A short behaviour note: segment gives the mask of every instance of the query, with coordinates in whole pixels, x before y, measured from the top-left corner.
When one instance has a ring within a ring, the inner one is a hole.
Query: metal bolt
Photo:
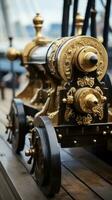
[[[106,135],[108,133],[105,131],[103,131],[103,135]]]
[[[66,103],[68,101],[66,100],[68,99],[64,98],[62,99],[63,103]]]
[[[62,137],[62,134],[58,134],[58,136],[61,140]]]
[[[93,139],[93,142],[96,143],[96,139]]]
[[[112,129],[110,132],[111,136],[112,134]]]
[[[74,144],[77,144],[77,142],[78,141],[74,140]]]

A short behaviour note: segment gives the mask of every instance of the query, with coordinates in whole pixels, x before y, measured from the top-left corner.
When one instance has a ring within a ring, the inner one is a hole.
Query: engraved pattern
[[[106,52],[102,45],[99,45],[99,42],[93,38],[93,40],[89,40],[88,38],[83,37],[81,41],[81,38],[79,38],[80,42],[79,40],[78,45],[83,46],[91,46],[97,49],[98,49],[99,54],[100,58],[99,57],[100,63],[99,61],[97,71],[98,77],[98,79],[101,80],[105,74],[105,73],[107,69],[107,59],[105,53],[106,55]]]
[[[93,112],[95,116],[98,115],[100,121],[101,120],[103,119],[103,104],[98,104],[97,106],[93,107]]]
[[[52,49],[50,55],[49,57],[48,55],[48,62],[50,67],[50,71],[52,75],[56,74],[56,68],[55,63],[56,65],[56,60],[55,55],[56,57],[56,52],[59,46],[65,41],[66,41],[66,38],[62,38],[64,39],[60,39],[54,42],[53,43],[51,47]]]
[[[90,76],[90,78],[86,76],[82,78],[78,78],[77,83],[77,85],[81,87],[88,86],[93,87],[94,85],[94,78],[91,78]]]
[[[66,75],[66,68],[69,68],[69,72],[71,72],[72,68],[71,70],[71,62],[73,58],[73,54],[76,52],[78,52],[78,50],[84,46],[89,46],[93,47],[98,50],[97,52],[96,50],[96,55],[97,53],[98,52],[98,58],[99,62],[97,64],[97,69],[98,79],[101,80],[105,74],[105,73],[107,69],[107,55],[105,50],[102,45],[103,44],[99,44],[99,43],[96,39],[88,37],[82,36],[83,37],[78,36],[80,37],[76,37],[76,39],[73,38],[70,42],[68,47],[65,49],[64,50],[63,57],[62,55],[63,63],[63,69],[65,69],[65,77]],[[68,53],[69,49],[71,53],[71,55],[70,57]],[[68,76],[67,76],[69,79],[71,74]],[[66,63],[66,62],[68,62],[67,66]]]
[[[76,121],[78,125],[87,125],[91,124],[92,120],[93,120],[91,115],[89,114],[86,115],[88,116],[83,116],[79,115],[76,117]]]

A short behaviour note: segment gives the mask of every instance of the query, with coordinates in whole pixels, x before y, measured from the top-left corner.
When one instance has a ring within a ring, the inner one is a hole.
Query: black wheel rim
[[[61,168],[60,151],[55,131],[48,117],[44,116],[40,116],[42,117],[37,117],[34,122],[35,124],[35,128],[38,139],[37,146],[37,153],[35,158],[36,162],[35,167],[35,174],[37,181],[40,186],[42,191],[43,191],[46,196],[52,196],[59,191],[61,183]],[[42,158],[40,166],[39,164],[39,155],[41,159]],[[38,151],[38,148],[40,148],[40,151]],[[40,152],[40,156],[39,154]]]
[[[26,126],[26,120],[24,110],[24,106],[21,100],[19,99],[14,99],[12,103],[11,108],[10,116],[12,123],[12,128],[11,139],[13,150],[17,153],[18,153],[23,150],[25,142],[25,138]]]

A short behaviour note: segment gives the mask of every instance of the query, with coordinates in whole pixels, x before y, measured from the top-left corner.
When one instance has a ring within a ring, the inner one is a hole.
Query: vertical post
[[[95,0],[92,1],[91,14],[91,36],[96,38],[97,37],[96,30],[96,13],[95,4]]]
[[[15,96],[15,78],[14,65],[13,61],[10,61],[11,70],[12,78],[12,93],[14,99]],[[9,37],[9,46],[12,47],[13,45],[13,37]]]
[[[63,37],[68,36],[69,24],[69,14],[70,10],[71,0],[64,0],[63,6],[63,10],[62,25],[61,36]]]
[[[105,15],[104,24],[103,37],[103,45],[106,47],[104,48],[108,48],[108,39],[109,25],[109,18],[110,14],[111,0],[107,0],[105,11]]]
[[[82,35],[86,35],[87,30],[89,22],[90,14],[91,14],[92,0],[88,0],[86,11],[85,16],[84,22],[82,30]]]
[[[75,34],[75,30],[76,18],[78,6],[78,0],[74,0],[73,13],[72,27],[71,36],[74,36]]]

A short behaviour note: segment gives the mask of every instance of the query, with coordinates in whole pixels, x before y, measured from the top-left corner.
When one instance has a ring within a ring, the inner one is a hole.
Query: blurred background
[[[25,45],[35,37],[35,32],[32,21],[36,13],[40,13],[44,19],[43,35],[49,37],[53,39],[61,37],[62,18],[63,12],[63,0],[7,0],[0,0],[0,80],[1,88],[8,87],[12,87],[11,81],[15,72],[15,88],[18,88],[20,84],[20,79],[19,81],[20,76],[25,73],[25,69],[20,66],[20,61],[15,61],[13,64],[8,61],[6,57],[6,53],[9,46],[11,45],[20,50],[24,48]],[[96,17],[97,27],[97,37],[102,37],[102,35],[104,24],[104,7],[107,0],[96,0],[96,9],[97,13]],[[84,17],[87,4],[87,0],[82,0],[84,1],[79,1],[78,12]],[[112,39],[111,41],[112,33],[111,28],[112,22],[111,17],[112,19],[112,12],[110,12],[110,22],[109,43],[108,41],[109,47],[108,49],[110,58],[111,54]],[[71,33],[71,28],[73,17],[73,6],[71,1],[70,11],[69,30]],[[87,33],[89,36],[89,27]],[[13,69],[13,74],[12,72]]]

